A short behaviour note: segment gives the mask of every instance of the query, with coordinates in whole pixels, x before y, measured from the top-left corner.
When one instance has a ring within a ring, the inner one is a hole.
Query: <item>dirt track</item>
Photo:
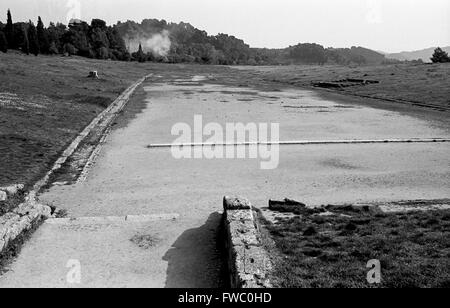
[[[210,192],[211,196],[205,196],[209,207],[220,209],[220,200],[224,194],[240,193],[250,197],[255,202],[265,204],[266,199],[289,196],[316,205],[333,202],[376,201],[447,197],[450,192],[447,186],[450,174],[448,169],[441,167],[449,165],[448,144],[401,144],[285,146],[281,148],[279,169],[266,171],[259,170],[259,160],[177,160],[172,158],[170,149],[146,149],[147,145],[154,143],[170,143],[176,139],[170,134],[174,123],[183,122],[193,125],[194,114],[202,114],[205,123],[216,122],[225,126],[225,122],[280,122],[280,140],[318,140],[449,137],[447,131],[436,128],[430,123],[392,112],[322,100],[309,91],[259,92],[250,89],[234,88],[194,83],[152,84],[143,85],[148,94],[148,104],[146,109],[124,129],[118,130],[111,136],[96,167],[87,181],[93,185],[55,188],[48,196],[59,195],[62,190],[66,193],[61,198],[51,199],[75,216],[143,214],[164,212],[168,203],[184,207],[190,193],[194,200],[200,198],[199,192]],[[130,199],[130,194],[124,192],[125,187],[134,188],[131,199],[136,201],[131,210],[121,202]],[[92,196],[87,191],[103,197],[95,206],[88,205]],[[79,206],[66,206],[64,200],[69,195],[74,195],[69,202],[76,202]],[[140,201],[149,199],[155,202],[151,207]],[[328,190],[333,194],[323,194]]]
[[[68,211],[70,217],[95,217],[176,213],[181,217],[176,221],[114,226],[95,223],[79,227],[76,234],[68,231],[72,226],[63,232],[55,226],[45,225],[26,246],[10,272],[0,278],[0,285],[14,285],[66,286],[65,276],[67,259],[79,259],[89,270],[82,286],[99,286],[216,287],[223,284],[220,278],[221,256],[216,244],[222,197],[226,195],[242,195],[247,197],[257,206],[265,206],[268,199],[291,198],[313,205],[335,203],[450,198],[450,160],[450,144],[398,144],[281,146],[279,168],[272,170],[260,170],[259,160],[175,160],[168,149],[147,149],[150,143],[172,143],[171,129],[174,124],[180,122],[192,123],[195,114],[202,114],[205,123],[216,122],[225,126],[225,122],[279,122],[281,140],[317,140],[449,137],[448,131],[428,122],[393,112],[321,99],[311,91],[289,90],[278,92],[262,92],[248,88],[240,88],[202,83],[201,79],[177,80],[154,79],[143,85],[147,96],[146,108],[124,127],[116,130],[111,134],[86,182],[79,185],[55,187],[40,197],[42,201],[54,204]],[[144,251],[130,239],[139,234],[155,237],[155,245]],[[48,260],[54,260],[48,272]],[[92,236],[92,232],[98,232],[98,236]]]

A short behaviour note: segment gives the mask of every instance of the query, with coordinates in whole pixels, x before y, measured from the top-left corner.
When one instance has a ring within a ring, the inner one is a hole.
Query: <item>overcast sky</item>
[[[60,21],[66,23],[69,17],[78,17],[89,22],[93,18],[101,18],[110,23],[129,20],[140,21],[145,18],[165,19],[170,22],[187,22],[211,34],[224,33],[231,34],[243,39],[253,47],[281,48],[301,42],[316,42],[328,47],[338,47],[363,46],[381,51],[394,52],[440,46],[450,46],[450,0],[0,0],[0,21],[5,22],[7,8],[11,9],[15,21],[36,20],[36,15],[41,15],[45,23],[52,21]]]

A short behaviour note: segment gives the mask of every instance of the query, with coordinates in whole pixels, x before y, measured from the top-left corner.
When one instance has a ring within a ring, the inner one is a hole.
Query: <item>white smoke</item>
[[[81,19],[81,4],[79,0],[66,0],[66,6],[68,9],[66,16],[67,23],[68,23],[73,19]]]
[[[131,38],[127,36],[124,38],[128,48],[130,52],[134,52],[138,51],[139,45],[140,43],[145,53],[151,52],[154,56],[165,57],[167,56],[170,50],[171,46],[171,41],[169,35],[169,31],[164,29],[161,33],[155,34],[149,37],[137,37]]]

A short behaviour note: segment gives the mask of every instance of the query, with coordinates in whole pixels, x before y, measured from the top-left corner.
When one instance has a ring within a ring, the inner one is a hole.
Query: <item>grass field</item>
[[[383,213],[375,207],[330,206],[326,209],[335,215],[322,215],[316,210],[300,210],[295,217],[280,219],[274,224],[264,220],[263,224],[275,242],[275,265],[273,281],[277,287],[290,288],[311,288],[324,287],[328,288],[369,287],[405,288],[431,287],[450,288],[450,210],[422,211],[406,213]],[[366,279],[369,270],[366,266],[369,260],[378,259],[381,264],[381,284],[375,285],[368,283]]]
[[[363,66],[357,67],[335,66],[287,66],[265,67],[241,67],[242,71],[251,71],[264,81],[269,81],[302,87],[309,87],[318,82],[333,82],[348,79],[354,79],[371,80],[380,82],[363,86],[353,86],[332,89],[335,91],[351,95],[389,100],[399,103],[424,104],[432,106],[444,107],[446,110],[450,110],[450,64],[445,63],[441,64],[404,64],[377,66]]]

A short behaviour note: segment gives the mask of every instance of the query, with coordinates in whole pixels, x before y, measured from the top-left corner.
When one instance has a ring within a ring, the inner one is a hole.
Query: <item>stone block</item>
[[[24,185],[22,184],[14,184],[16,185],[7,186],[9,187],[0,188],[0,190],[6,192],[8,196],[13,196],[22,191],[23,191],[24,187]]]
[[[254,219],[252,211],[248,210],[227,210],[226,213],[226,219],[228,222],[235,221],[254,221]]]
[[[229,231],[231,239],[232,246],[259,246],[260,242],[255,228],[253,222],[249,221],[242,222],[238,221],[234,221],[229,224]]]
[[[2,202],[7,201],[8,197],[7,193],[5,191],[1,190],[0,191],[0,202]]]
[[[250,201],[244,198],[240,197],[224,197],[223,203],[224,209],[225,210],[242,210],[251,209],[251,205]]]

